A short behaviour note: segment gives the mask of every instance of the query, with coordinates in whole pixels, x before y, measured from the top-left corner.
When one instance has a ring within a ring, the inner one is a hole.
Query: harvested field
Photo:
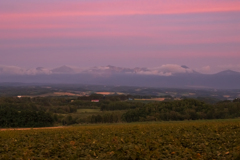
[[[116,94],[121,95],[126,93],[118,92],[95,92],[96,94],[107,95],[111,95]]]
[[[64,92],[54,92],[53,94],[56,96],[83,96],[83,94],[78,94],[80,93],[76,94],[78,93]]]
[[[94,92],[97,94],[108,95],[115,94],[115,92]]]
[[[63,126],[59,126],[57,127],[47,127],[33,128],[3,128],[1,129],[0,127],[0,131],[4,131],[15,130],[34,130],[45,129],[43,130],[48,129],[54,129],[65,128],[67,128]]]
[[[135,99],[133,100],[144,101],[164,101],[166,99],[164,98],[152,98],[150,99]]]

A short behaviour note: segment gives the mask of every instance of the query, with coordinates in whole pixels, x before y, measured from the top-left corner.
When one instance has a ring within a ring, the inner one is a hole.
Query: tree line
[[[182,100],[172,101],[143,103],[139,102],[110,102],[102,105],[100,110],[107,111],[113,111],[112,113],[100,114],[93,115],[86,118],[76,119],[76,123],[107,123],[130,122],[134,122],[155,121],[179,121],[188,120],[211,119],[218,119],[235,118],[240,117],[240,102],[238,98],[232,101],[221,101],[217,103],[213,104],[209,104],[199,100],[195,99],[184,99]]]
[[[55,123],[67,125],[82,123],[108,123],[131,122],[154,121],[173,121],[207,119],[220,119],[240,117],[240,99],[236,99],[232,101],[221,101],[212,105],[196,99],[187,99],[172,101],[174,100],[158,102],[125,101],[119,100],[115,101],[106,100],[102,100],[98,103],[92,103],[88,100],[81,100],[78,98],[74,99],[59,97],[61,98],[51,97],[24,98],[8,97],[0,97],[0,127],[36,127],[51,126]],[[72,113],[76,113],[78,108],[100,108],[101,112],[92,114],[92,115],[81,117],[82,116],[77,117],[72,115]]]
[[[13,109],[9,108],[4,108],[6,109],[0,109],[0,127],[6,128],[11,127],[43,127],[52,126],[54,122],[54,120],[52,116],[48,113],[41,111],[38,112],[34,111],[27,111],[29,110],[21,111],[17,111]]]
[[[214,104],[208,104],[198,100],[194,99],[183,99],[185,100],[166,102],[158,102],[146,104],[144,107],[138,108],[131,110],[128,111],[122,115],[122,120],[127,122],[148,121],[168,121],[173,120],[171,121],[186,120],[210,119],[220,119],[233,118],[240,117],[240,102],[236,101],[232,102],[222,102]]]

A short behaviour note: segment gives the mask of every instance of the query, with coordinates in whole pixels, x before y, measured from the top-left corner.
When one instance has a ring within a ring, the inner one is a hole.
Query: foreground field
[[[0,131],[0,159],[56,159],[141,159],[236,159],[240,159],[240,120],[229,120],[227,121],[207,121],[185,122],[175,122],[131,124],[103,125],[81,126],[54,129],[28,130],[10,130]]]

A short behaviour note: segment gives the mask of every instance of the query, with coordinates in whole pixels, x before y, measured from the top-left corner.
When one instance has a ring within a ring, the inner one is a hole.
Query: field
[[[141,123],[106,125],[92,125],[78,126],[54,129],[10,130],[0,131],[0,159],[86,159],[170,159],[240,159],[240,119],[236,120],[208,121],[159,122],[157,123]]]
[[[126,112],[126,110],[124,110],[118,111],[120,110],[114,111],[101,111],[100,108],[95,108],[97,109],[77,109],[77,112],[76,113],[66,114],[65,113],[65,117],[66,115],[70,115],[75,118],[76,117],[85,118],[89,117],[93,115],[98,115],[113,114],[122,114]]]
[[[126,93],[118,92],[95,92],[95,94],[108,95],[112,95],[114,94],[121,95]]]
[[[25,97],[33,97],[31,98],[36,97],[46,97],[55,96],[53,97],[60,96],[74,96],[72,97],[77,96],[84,96],[88,94],[85,92],[80,92],[82,93],[78,92],[80,93],[68,92],[50,92],[48,93],[36,95],[20,95],[18,96]]]
[[[140,101],[164,101],[166,99],[164,98],[152,98],[150,99],[135,99],[133,100]]]
[[[77,113],[97,113],[101,111],[100,109],[79,109],[78,108]]]

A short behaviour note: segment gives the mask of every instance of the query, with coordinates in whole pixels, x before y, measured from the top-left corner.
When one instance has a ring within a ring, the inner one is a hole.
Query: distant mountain
[[[10,74],[20,75],[24,74],[25,70],[19,67],[14,66],[10,66],[0,65],[0,76],[1,74],[4,75],[12,75]]]
[[[34,69],[28,69],[24,71],[24,74],[29,75],[33,75],[42,74],[40,75],[44,74],[48,75],[53,73],[48,69],[43,67],[38,67]]]
[[[229,89],[240,89],[240,73],[234,71],[228,70],[220,72],[216,74],[202,74],[195,71],[184,65],[180,66],[181,65],[168,64],[153,68],[142,68],[138,67],[134,68],[127,68],[111,66],[112,65],[104,66],[98,66],[86,69],[83,69],[66,66],[62,66],[51,70],[46,68],[40,67],[33,69],[25,69],[17,67],[11,66],[0,66],[0,82],[9,82],[32,83],[54,83],[79,84],[108,85],[135,86],[158,87],[185,88],[206,88]]]
[[[53,73],[67,74],[75,73],[74,69],[65,65],[51,70],[52,72]]]
[[[150,75],[154,75],[169,76],[180,73],[193,73],[194,71],[186,66],[182,66],[169,64],[167,65],[163,65],[159,67],[151,68],[142,68],[138,67],[132,68],[125,68],[112,66],[110,65],[106,66],[94,67],[84,71],[84,73],[101,74],[111,74],[118,73],[131,74]]]
[[[214,74],[217,75],[221,75],[225,76],[234,75],[239,75],[240,73],[240,72],[238,72],[230,70],[224,70],[226,71],[221,71],[221,72]]]
[[[65,65],[57,68],[51,69],[52,70],[43,67],[39,67],[32,69],[26,69],[14,66],[0,66],[0,74],[8,74],[12,75],[16,74],[25,75],[46,74],[73,74],[84,73],[100,75],[103,74],[117,74],[115,73],[122,74],[135,74],[150,75],[154,75],[169,76],[180,73],[194,73],[195,71],[186,66],[182,66],[171,64],[166,64],[168,65],[163,65],[159,67],[151,68],[142,67],[141,69],[140,67],[130,68],[118,67],[110,65],[106,66],[96,66],[91,68],[85,69],[83,69],[75,67],[70,67]]]
[[[107,66],[96,66],[92,68],[88,69],[83,72],[88,73],[99,73],[97,74],[104,73],[125,73],[129,71],[131,72],[131,70],[126,68],[117,67],[109,65]]]
[[[125,74],[134,74],[144,72],[146,72],[150,70],[146,68],[141,68],[137,67],[132,69],[130,68],[117,67],[110,65],[106,66],[100,66],[91,68],[84,71],[84,73],[99,74],[114,74],[118,73]]]

